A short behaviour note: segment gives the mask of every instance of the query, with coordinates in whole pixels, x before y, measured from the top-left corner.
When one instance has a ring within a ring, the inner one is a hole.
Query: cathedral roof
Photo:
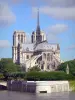
[[[46,42],[48,41],[42,41],[42,42],[36,45],[35,43],[35,45],[32,43],[28,43],[22,44],[22,51],[25,52],[29,52],[27,51],[32,52],[42,50],[42,51],[45,50],[50,50],[54,51],[58,49],[57,47],[59,47],[57,45],[59,44],[55,44],[51,43],[53,44]]]
[[[30,44],[26,43],[24,44],[22,44],[22,51],[29,51],[33,52],[34,51],[34,47],[33,49],[34,45],[35,44],[29,43]]]
[[[35,47],[35,51],[40,50],[56,50],[57,48],[57,44],[50,44],[46,41],[44,41],[42,42]]]

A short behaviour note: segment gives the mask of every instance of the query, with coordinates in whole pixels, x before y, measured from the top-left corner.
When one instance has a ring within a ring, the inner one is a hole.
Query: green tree
[[[66,62],[65,62],[58,66],[58,70],[61,71],[67,72],[66,71],[66,69],[68,63],[70,75],[71,74],[75,76],[75,60],[71,60]]]
[[[14,64],[11,58],[3,58],[5,59],[1,59],[0,64],[0,73],[3,73],[4,75],[12,72],[20,72],[21,70],[20,71],[20,66],[16,64]]]
[[[29,71],[41,71],[39,67],[37,66],[35,66],[31,68],[30,67]]]
[[[4,79],[4,77],[2,73],[0,73],[0,80]]]

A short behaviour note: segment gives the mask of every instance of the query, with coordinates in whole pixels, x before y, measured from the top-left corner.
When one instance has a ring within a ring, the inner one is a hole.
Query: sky
[[[61,60],[67,61],[65,60],[71,60],[75,58],[75,0],[0,0],[0,58],[11,58],[12,56],[12,36],[15,30],[21,30],[25,32],[28,40],[26,41],[29,41],[32,31],[36,31],[37,21],[37,10],[39,7],[40,19],[40,24],[41,30],[43,30],[47,36],[47,39],[49,43],[59,43],[60,47],[60,54]]]

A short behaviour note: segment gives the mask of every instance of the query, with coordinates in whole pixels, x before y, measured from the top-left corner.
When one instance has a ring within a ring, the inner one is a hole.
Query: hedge
[[[55,80],[74,80],[75,78],[74,76],[70,74],[68,75],[64,72],[57,71],[53,72],[44,72],[30,71],[32,72],[28,72],[26,73],[22,72],[18,73],[20,72],[13,73],[9,74],[11,73],[8,74],[9,79],[18,79],[19,78],[24,79],[30,81],[42,81]]]
[[[30,81],[43,81],[48,80],[46,81],[51,80],[74,80],[75,78],[74,76],[70,74],[68,75],[64,72],[28,72],[26,76],[26,79]]]

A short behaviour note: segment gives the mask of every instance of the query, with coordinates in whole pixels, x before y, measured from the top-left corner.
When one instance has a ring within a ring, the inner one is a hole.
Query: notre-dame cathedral
[[[42,31],[41,31],[39,23],[39,12],[38,10],[37,25],[36,31],[33,31],[31,37],[31,43],[27,43],[26,40],[26,33],[22,31],[15,31],[13,35],[13,39],[12,54],[13,62],[24,66],[27,72],[29,70],[27,69],[33,68],[31,67],[38,66],[41,70],[42,71],[52,71],[56,70],[58,65],[61,63],[60,56],[60,48],[59,44],[54,43],[52,44],[53,43],[48,43],[46,37],[45,33]]]

